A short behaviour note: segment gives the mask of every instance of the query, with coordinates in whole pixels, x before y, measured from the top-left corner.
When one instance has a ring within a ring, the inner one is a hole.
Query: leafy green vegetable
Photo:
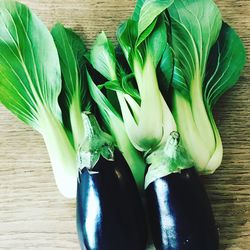
[[[235,31],[227,24],[223,23],[218,40],[212,49],[208,61],[208,65],[206,71],[205,81],[204,88],[204,95],[206,100],[207,109],[212,109],[221,96],[228,90],[235,85],[236,82],[238,81],[244,65],[246,61],[246,56],[244,47],[241,40]]]
[[[160,87],[158,83],[158,79],[165,81],[166,79],[170,80],[172,76],[166,77],[165,69],[169,73],[172,69],[171,61],[172,55],[171,51],[167,43],[167,28],[163,13],[172,3],[172,1],[146,1],[142,3],[139,1],[135,10],[136,14],[140,5],[140,15],[135,16],[122,24],[118,29],[117,34],[117,38],[121,47],[135,77],[140,97],[140,103],[137,103],[134,99],[127,96],[121,96],[119,99],[126,130],[131,141],[138,150],[146,152],[155,148],[161,143],[166,143],[166,139],[175,128],[175,123],[171,114],[160,92]],[[162,73],[157,79],[157,71]],[[161,85],[166,91],[167,87],[162,84]],[[150,17],[145,13],[151,12]]]
[[[69,113],[71,128],[73,135],[75,147],[77,154],[77,168],[81,170],[83,168],[93,169],[101,156],[109,160],[113,160],[114,142],[111,136],[102,131],[94,115],[90,113],[91,109],[91,103],[87,89],[86,58],[86,48],[81,38],[70,29],[65,28],[62,24],[56,24],[52,30],[52,34],[58,50],[62,72],[63,80],[63,88],[62,92],[66,98],[65,105],[66,109]]]
[[[172,28],[172,46],[175,58],[175,66],[173,78],[174,94],[174,101],[173,110],[179,131],[181,135],[183,144],[193,159],[198,170],[202,173],[212,173],[221,163],[223,153],[221,139],[212,114],[212,109],[215,103],[222,94],[236,83],[244,65],[245,61],[245,52],[241,41],[236,33],[228,26],[222,23],[221,15],[213,0],[189,1],[176,0],[169,10]]]
[[[53,28],[51,32],[53,37],[59,54],[62,73],[63,79],[62,91],[65,99],[64,112],[67,110],[68,114],[69,113],[71,129],[73,134],[75,149],[77,150],[79,146],[83,144],[85,136],[84,131],[84,125],[82,119],[82,112],[83,110],[87,111],[89,104],[89,99],[87,95],[86,76],[85,77],[86,67],[86,61],[85,57],[86,51],[85,45],[80,37],[70,29],[66,29],[63,25],[58,23]]]
[[[144,183],[145,163],[140,155],[131,144],[127,135],[125,129],[122,119],[120,115],[101,91],[95,84],[92,79],[90,75],[88,75],[89,89],[91,95],[93,99],[97,104],[101,114],[103,121],[105,124],[107,129],[114,138],[119,149],[128,163],[130,167],[138,187],[141,191],[143,189]]]
[[[43,137],[49,153],[57,185],[62,194],[68,197],[74,197],[76,193],[76,180],[77,174],[75,162],[76,155],[72,145],[64,129],[62,122],[62,115],[57,101],[61,88],[61,75],[58,55],[52,38],[49,32],[42,22],[25,6],[14,1],[4,0],[0,2],[0,102],[4,105],[20,119],[41,133]]]

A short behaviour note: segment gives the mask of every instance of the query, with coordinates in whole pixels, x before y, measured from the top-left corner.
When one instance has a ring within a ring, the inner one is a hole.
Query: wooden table
[[[66,200],[57,191],[54,181],[47,153],[41,136],[35,132],[11,115],[2,105],[0,111],[0,249],[37,250],[67,249],[71,250],[79,249],[75,226],[75,200]],[[216,109],[217,120],[224,143],[224,160],[222,166],[215,174],[204,179],[213,207],[221,236],[221,249],[240,250],[250,250],[250,108],[250,64],[248,63],[238,85],[221,100]],[[71,27],[84,37],[89,47],[98,32],[105,30],[110,38],[114,39],[115,27],[124,19],[130,15],[134,5],[134,1],[128,0],[119,1],[113,0],[23,0],[22,2],[30,6],[50,28],[55,22],[59,21]],[[235,27],[243,39],[249,56],[250,50],[250,0],[235,1],[231,0],[217,0],[218,4],[221,8],[225,20]]]

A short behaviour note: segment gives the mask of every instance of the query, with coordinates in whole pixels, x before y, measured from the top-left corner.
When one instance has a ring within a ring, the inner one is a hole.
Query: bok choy
[[[119,63],[116,59],[115,49],[111,41],[108,40],[104,32],[102,32],[97,38],[90,52],[89,59],[90,62],[95,69],[105,77],[107,83],[96,86],[92,77],[90,74],[88,74],[89,90],[93,99],[98,105],[102,118],[107,130],[112,134],[116,141],[117,146],[124,156],[130,167],[137,184],[140,190],[143,189],[145,170],[145,163],[142,157],[139,153],[133,146],[128,138],[119,108],[116,104],[118,103],[118,98],[120,98],[122,94],[117,90],[117,95],[111,92],[115,89],[120,89],[119,80],[123,73],[119,71]],[[106,97],[102,91],[105,87],[107,96]],[[124,74],[123,82],[128,77]],[[134,90],[128,87],[127,91]],[[137,96],[137,92],[133,94]]]
[[[104,120],[113,120],[119,126],[120,130],[125,128],[130,141],[136,149],[143,152],[147,152],[166,142],[167,138],[172,131],[176,130],[175,122],[171,113],[160,91],[156,75],[159,64],[164,68],[171,68],[173,65],[166,60],[171,52],[167,42],[166,26],[163,15],[160,15],[173,1],[147,1],[147,4],[143,5],[141,22],[131,19],[122,24],[118,30],[118,40],[130,67],[129,71],[122,67],[120,62],[117,59],[114,47],[111,42],[107,38],[105,33],[101,33],[97,38],[90,53],[90,61],[93,67],[106,78],[106,83],[96,86],[90,78],[89,82],[91,95],[98,105]],[[123,155],[128,160],[134,148],[128,143],[121,141],[118,145],[122,152],[129,152]],[[140,170],[139,181],[141,183],[144,177],[144,168],[139,168],[138,161],[132,161],[132,172]],[[100,89],[105,89],[107,94],[107,99],[103,94]],[[147,19],[151,10],[154,14],[151,19]],[[111,131],[118,131],[108,124],[109,125]],[[138,174],[134,173],[135,179],[138,180]],[[135,78],[138,86],[133,85]],[[108,119],[107,115],[113,117],[117,118]],[[117,109],[110,104],[113,102]],[[119,139],[119,133],[115,137]]]
[[[84,130],[85,132],[82,116],[82,112],[90,110],[90,100],[87,92],[86,71],[86,62],[85,55],[87,51],[83,41],[79,36],[70,29],[66,29],[62,24],[58,23],[52,28],[51,33],[53,37],[59,55],[60,63],[62,74],[62,90],[59,102],[63,110],[63,116],[64,122],[73,135],[73,138],[75,150],[78,150],[79,146],[84,142],[85,135]]]
[[[184,146],[192,158],[198,171],[203,174],[211,174],[220,166],[223,154],[222,141],[212,113],[212,109],[220,97],[237,82],[246,60],[245,51],[242,43],[239,37],[233,29],[223,22],[219,9],[212,0],[187,0],[189,1],[176,0],[173,5],[169,8],[169,13],[171,20],[171,27],[172,35],[171,44],[175,58],[175,64],[172,84],[174,88],[173,102],[173,111],[175,118],[182,140]]]
[[[57,186],[63,195],[67,197],[74,197],[76,193],[76,180],[77,176],[76,161],[76,153],[71,139],[63,124],[61,111],[58,104],[58,97],[61,91],[61,76],[59,60],[56,48],[51,35],[43,23],[26,6],[14,1],[4,0],[0,2],[0,102],[5,106],[20,119],[42,134],[50,157]]]
[[[132,174],[121,153],[115,148],[115,144],[113,138],[102,130],[94,115],[87,111],[93,110],[93,106],[91,106],[86,87],[85,72],[86,72],[84,55],[86,51],[81,38],[71,30],[58,23],[52,30],[52,34],[57,46],[60,59],[63,78],[63,92],[68,97],[64,106],[67,107],[70,122],[78,158],[77,166],[78,170],[77,195],[77,228],[80,244],[82,249],[106,249],[113,250],[122,249],[141,250],[145,249],[147,233],[145,220],[142,203]]]

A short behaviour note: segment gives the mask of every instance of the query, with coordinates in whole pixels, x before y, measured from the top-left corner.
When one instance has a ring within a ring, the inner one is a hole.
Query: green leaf
[[[167,96],[168,90],[172,80],[174,66],[174,62],[173,53],[171,47],[167,44],[164,52],[163,53],[162,57],[159,64],[157,68],[157,73],[158,83],[165,100],[167,100]]]
[[[117,79],[116,72],[116,59],[114,47],[111,41],[108,40],[105,33],[103,31],[102,33],[98,35],[90,53],[90,61],[93,67],[106,78],[110,81],[116,80]]]
[[[132,72],[131,74],[125,75],[122,77],[122,85],[124,92],[132,97],[138,102],[140,102],[141,98],[140,100],[140,96],[138,90],[138,89],[133,86],[132,80],[134,80],[134,75]]]
[[[138,48],[140,44],[145,41],[150,34],[151,34],[155,27],[157,22],[157,19],[155,19],[143,32],[139,35],[137,39],[136,45]]]
[[[228,90],[234,86],[238,80],[246,62],[246,53],[242,42],[240,38],[234,30],[229,26],[224,22],[217,42],[214,46],[210,54],[207,67],[206,76],[204,83],[204,98],[206,102],[208,110],[212,108],[220,97]]]
[[[116,36],[117,36],[117,39],[121,47],[130,67],[133,68],[133,62],[135,54],[135,49],[138,36],[138,33],[137,22],[133,20],[129,19],[128,20],[121,24],[118,28]]]
[[[51,32],[55,42],[59,55],[61,68],[62,72],[63,82],[62,94],[64,99],[63,102],[65,103],[63,112],[69,116],[70,124],[71,129],[73,133],[75,148],[77,148],[83,143],[84,139],[84,126],[82,120],[82,111],[86,109],[89,103],[89,99],[87,93],[87,83],[85,74],[86,58],[85,60],[86,49],[84,44],[81,38],[75,33],[70,29],[65,28],[63,25],[58,23],[53,28]]]
[[[86,58],[85,60],[86,48],[84,43],[80,37],[70,29],[64,27],[62,24],[58,23],[52,29],[51,33],[55,42],[58,51],[64,84],[63,85],[63,90],[66,94],[68,106],[70,106],[75,96],[79,96],[79,100],[82,102],[86,102],[87,95],[85,79],[85,72]]]
[[[145,0],[145,1],[142,6],[140,12],[140,14],[138,22],[138,36],[139,36],[151,25],[154,20],[170,6],[175,1],[173,0]]]
[[[175,55],[180,62],[184,74],[188,85],[190,84],[194,78],[197,71],[203,80],[208,56],[211,48],[215,43],[219,35],[222,23],[221,15],[219,10],[213,1],[214,0],[175,0],[173,5],[169,9],[169,13],[171,18],[172,28],[172,44]]]
[[[0,2],[0,64],[0,100],[6,107],[23,121],[37,130],[41,130],[39,122],[39,114],[40,110],[46,107],[59,119],[61,119],[61,113],[57,101],[61,88],[60,67],[57,52],[52,38],[49,32],[45,26],[28,8],[21,4],[6,0]]]
[[[148,27],[141,36],[138,36],[136,22],[129,20],[121,25],[118,30],[117,34],[117,38],[127,60],[132,70],[134,66],[134,61],[137,60],[142,65],[144,64],[147,56],[150,55],[156,68],[161,59],[167,45],[167,38],[166,25],[163,17],[160,17],[152,23],[153,25]]]
[[[132,18],[134,21],[138,21],[140,16],[141,9],[145,1],[146,0],[137,0],[136,3],[136,5],[133,13]]]
[[[107,90],[116,91],[124,92],[124,91],[121,86],[119,82],[120,81],[115,80],[113,81],[109,81],[101,85],[98,85],[98,87],[101,91],[102,88],[106,88]]]
[[[167,46],[167,30],[165,22],[163,17],[159,17],[157,21],[157,23],[152,33],[148,36],[147,40],[145,40],[146,51],[148,51],[146,53],[150,55],[153,61],[155,67],[156,69],[159,63],[162,58]]]
[[[190,100],[190,96],[189,89],[182,70],[180,64],[178,60],[174,59],[174,67],[172,83],[173,87],[179,91],[186,99]]]

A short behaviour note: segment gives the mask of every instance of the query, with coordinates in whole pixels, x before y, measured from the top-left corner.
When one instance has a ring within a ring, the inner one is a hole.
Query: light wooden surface
[[[41,137],[35,132],[11,115],[6,109],[1,106],[0,111],[0,249],[10,250],[14,249],[41,250],[68,249],[72,250],[79,249],[75,227],[75,206],[74,201],[65,200],[58,192],[55,186],[47,153]],[[207,189],[210,197],[221,236],[221,249],[240,250],[250,250],[250,108],[250,67],[249,62],[238,85],[220,101],[216,110],[217,120],[224,143],[224,160],[220,169],[212,176],[204,178]],[[25,0],[21,1],[30,6],[49,27],[56,22],[60,21],[73,28],[85,38],[89,47],[98,32],[105,30],[110,38],[114,38],[115,28],[121,21],[130,15],[134,5],[134,0],[125,0],[121,1],[109,0]],[[239,1],[231,0],[217,0],[218,4],[221,8],[225,20],[235,27],[243,39],[249,56],[250,50],[250,0]]]

